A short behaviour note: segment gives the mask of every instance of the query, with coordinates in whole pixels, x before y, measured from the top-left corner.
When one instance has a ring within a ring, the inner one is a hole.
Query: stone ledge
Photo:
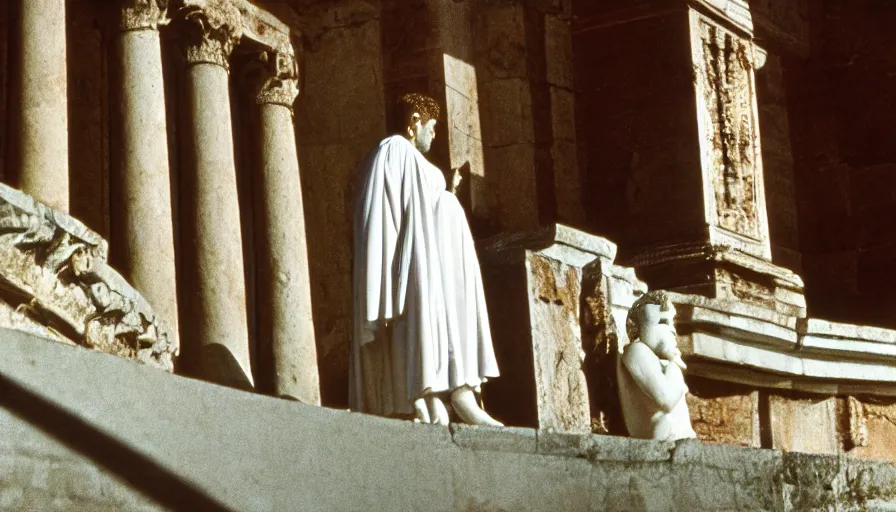
[[[572,265],[583,266],[596,259],[612,263],[616,256],[618,246],[607,239],[589,234],[561,224],[554,224],[538,230],[501,235],[484,240],[477,244],[484,258],[497,262],[511,262],[520,260],[525,251],[541,251],[548,256]]]
[[[714,444],[706,444],[696,440],[690,439],[679,441],[675,444],[675,448],[672,453],[672,464],[697,464],[719,469],[730,470],[742,470],[751,465],[770,465],[777,467],[781,465],[783,452],[774,450]]]
[[[724,381],[760,387],[797,390],[825,394],[866,394],[896,397],[896,331],[873,327],[835,323],[817,319],[801,319],[728,299],[714,299],[701,296],[671,293],[679,313],[676,320],[679,334],[679,344],[690,366],[691,374]]]
[[[0,329],[0,462],[28,474],[56,463],[43,488],[30,488],[10,506],[42,510],[65,495],[109,503],[114,495],[133,510],[142,496],[160,509],[202,509],[202,505],[234,510],[657,510],[809,510],[883,507],[896,497],[896,466],[885,463],[684,441],[674,444],[598,435],[537,432],[531,429],[425,425],[324,408],[244,392],[164,373],[113,356],[55,343],[19,332]],[[0,488],[23,488],[12,479]],[[148,489],[143,483],[148,479],[162,483]],[[77,436],[66,434],[75,425]]]
[[[479,450],[524,453],[536,454],[537,438],[535,429],[512,427],[500,427],[474,426],[463,424],[451,424],[450,428],[453,442],[462,448]]]
[[[626,438],[617,436],[572,434],[564,433],[538,432],[538,453],[544,455],[584,458],[594,462],[604,461],[621,462],[662,462],[671,460],[674,443]]]

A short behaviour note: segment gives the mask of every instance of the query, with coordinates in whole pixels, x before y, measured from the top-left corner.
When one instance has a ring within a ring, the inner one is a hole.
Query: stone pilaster
[[[620,244],[620,260],[633,267],[651,287],[749,301],[787,314],[806,314],[801,279],[794,272],[772,264],[754,74],[764,63],[765,53],[754,44],[750,9],[744,0],[681,0],[667,7],[645,7],[637,12],[625,9],[622,2],[609,2],[578,13],[574,39],[577,50],[578,117],[581,131],[591,143],[583,156],[588,169],[586,182],[589,193],[596,194],[589,211],[591,229],[608,234]],[[630,48],[624,53],[612,49]]]
[[[570,29],[570,1],[542,2],[511,1],[447,2],[436,0],[392,0],[384,3],[384,58],[387,94],[390,98],[409,90],[427,92],[445,106],[445,115],[438,128],[432,152],[435,162],[447,172],[459,168],[464,180],[458,196],[470,214],[475,234],[527,230],[555,221],[578,226],[583,221],[575,130]]]
[[[487,168],[482,185],[491,200],[492,215],[501,231],[528,229],[555,222],[581,227],[584,216],[578,163],[575,125],[572,47],[570,28],[571,2],[567,0],[548,2],[517,1],[477,2],[475,21],[476,45],[476,65],[482,101],[482,128]]]
[[[115,62],[120,82],[117,101],[112,106],[117,112],[118,130],[113,131],[114,149],[116,160],[116,179],[112,180],[115,189],[110,200],[113,214],[113,260],[135,287],[143,294],[169,326],[176,343],[178,330],[178,317],[174,241],[166,114],[159,27],[167,22],[165,2],[157,0],[125,0],[122,5]]]
[[[18,89],[11,91],[17,116],[15,127],[16,139],[14,164],[19,186],[24,191],[60,211],[67,212],[69,208],[68,118],[66,44],[66,0],[20,0],[18,7],[18,39],[13,46],[18,49],[17,61]]]
[[[179,24],[187,33],[185,53],[188,66],[186,75],[187,101],[190,116],[186,136],[188,160],[184,178],[182,221],[184,232],[184,273],[189,280],[189,294],[185,297],[190,336],[182,351],[196,365],[202,378],[227,385],[246,388],[253,385],[250,362],[246,293],[229,90],[229,57],[241,34],[239,10],[227,0],[203,1],[187,0],[179,12]]]
[[[303,203],[293,119],[293,104],[298,94],[298,68],[294,48],[286,43],[276,51],[267,51],[261,54],[264,69],[256,96],[260,121],[260,164],[257,227],[260,233],[258,314],[260,333],[259,340],[260,350],[265,360],[264,371],[271,373],[274,395],[292,397],[309,404],[320,405],[320,390],[311,302],[311,294]]]
[[[429,156],[445,173],[448,184],[455,169],[464,179],[458,194],[465,207],[473,213],[475,227],[477,219],[487,219],[491,212],[490,202],[482,183],[485,172],[477,80],[474,53],[473,4],[468,2],[443,2],[436,0],[390,0],[385,2],[382,13],[386,101],[393,101],[405,92],[418,92],[430,94],[442,107],[443,112],[436,128],[436,136]]]

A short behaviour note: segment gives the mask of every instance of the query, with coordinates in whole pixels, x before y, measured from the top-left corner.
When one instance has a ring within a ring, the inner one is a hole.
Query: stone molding
[[[298,84],[298,64],[293,46],[289,44],[283,44],[275,51],[265,51],[258,55],[264,69],[262,81],[256,96],[256,103],[260,105],[265,104],[274,104],[292,108],[299,91]]]
[[[670,293],[678,311],[676,322],[679,334],[679,344],[689,365],[689,373],[718,380],[767,388],[796,390],[822,394],[896,396],[896,331],[873,327],[835,323],[817,319],[798,318],[734,299],[713,299],[695,295]]]
[[[752,37],[754,28],[753,23],[752,14],[747,0],[687,0],[692,3],[709,9],[719,21],[724,21],[732,24],[746,35]]]
[[[582,266],[598,259],[611,263],[616,259],[617,245],[604,238],[592,235],[561,224],[553,224],[534,231],[504,234],[487,239],[476,244],[487,260],[498,261],[509,258],[516,258],[521,261],[524,250],[552,250],[552,256],[567,263]]]
[[[229,71],[229,58],[234,48],[242,36],[242,17],[238,8],[229,0],[184,0],[184,4],[178,11],[178,18],[186,22],[192,29],[186,47],[186,59],[189,64],[209,63],[219,65]]]
[[[168,22],[167,14],[168,0],[123,0],[120,15],[120,28],[122,31],[145,30],[157,30]]]
[[[715,244],[703,242],[694,242],[649,248],[626,258],[622,264],[636,268],[640,276],[657,288],[686,293],[699,293],[707,296],[724,297],[764,306],[774,311],[799,317],[806,317],[806,303],[803,291],[804,285],[800,276],[789,270],[774,264],[761,257],[751,253],[744,246]],[[709,275],[711,280],[704,282],[694,281],[695,269],[699,269],[699,274]]]
[[[178,347],[165,326],[142,296],[117,272],[107,264],[108,243],[74,218],[54,210],[16,189],[0,184],[0,283],[0,303],[15,309],[16,315],[26,317],[32,326],[46,326],[54,335],[50,339],[71,343],[136,361],[173,372],[173,359],[178,352]],[[6,327],[17,328],[24,322],[16,321]]]

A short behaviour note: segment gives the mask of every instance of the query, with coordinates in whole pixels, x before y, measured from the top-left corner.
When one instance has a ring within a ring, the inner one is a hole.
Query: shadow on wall
[[[230,509],[132,448],[37,394],[25,389],[5,375],[0,375],[0,406],[33,426],[72,450],[88,458],[97,465],[125,482],[133,489],[154,501],[161,506],[174,510],[226,511]]]

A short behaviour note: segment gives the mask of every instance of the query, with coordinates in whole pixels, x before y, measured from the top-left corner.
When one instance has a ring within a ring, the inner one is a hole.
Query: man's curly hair
[[[656,305],[660,306],[660,311],[669,311],[674,305],[669,294],[663,290],[655,290],[646,293],[636,300],[629,311],[626,321],[626,333],[631,343],[640,338],[640,324],[637,319],[640,315],[641,310],[648,305]]]
[[[415,112],[421,116],[420,123],[425,124],[430,120],[439,118],[441,109],[437,101],[431,97],[420,93],[409,93],[401,96],[394,102],[392,116],[392,132],[397,133],[403,132],[410,124],[411,117]]]

